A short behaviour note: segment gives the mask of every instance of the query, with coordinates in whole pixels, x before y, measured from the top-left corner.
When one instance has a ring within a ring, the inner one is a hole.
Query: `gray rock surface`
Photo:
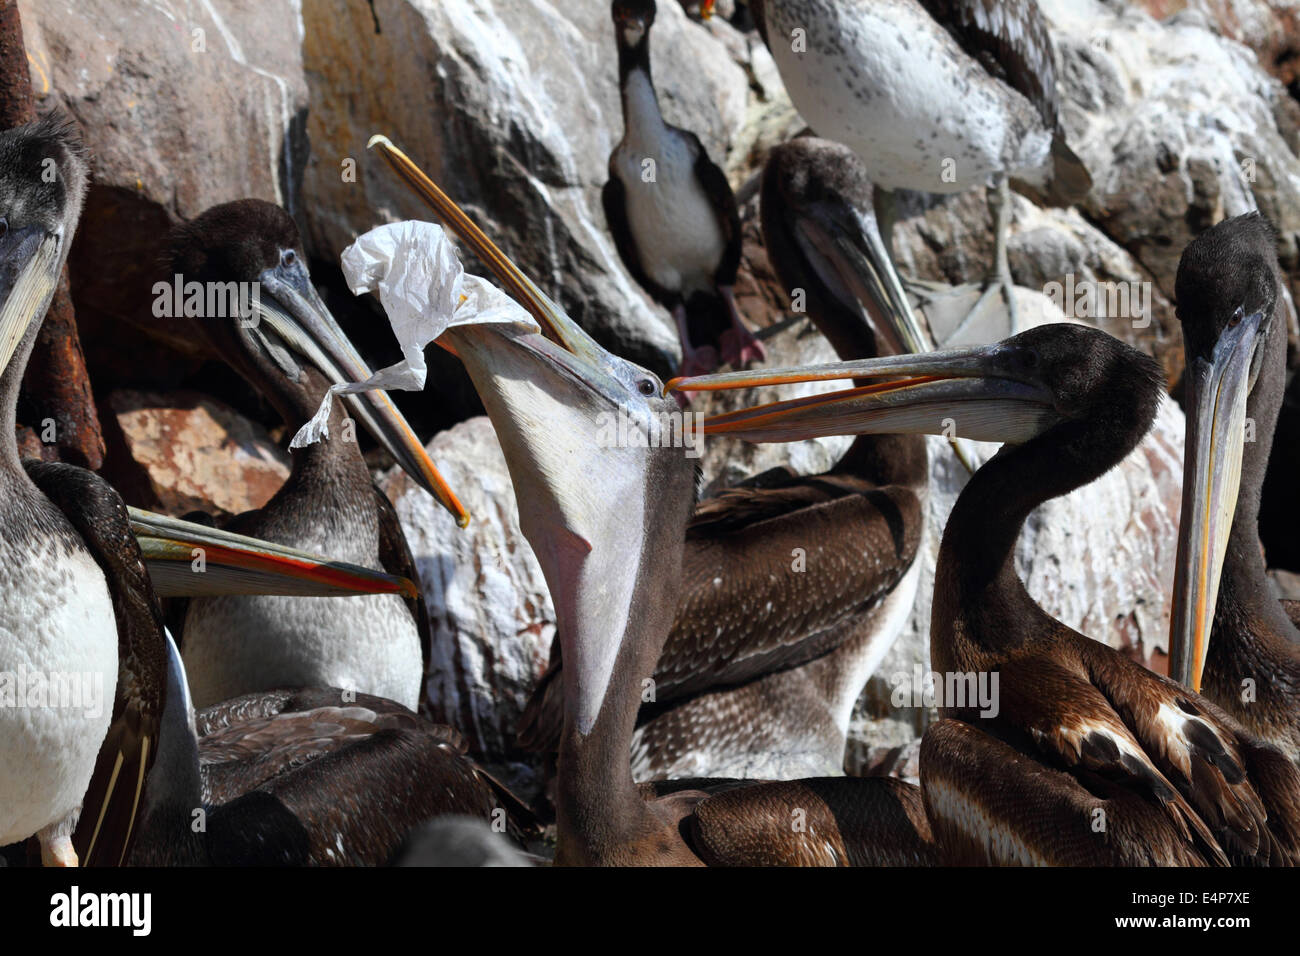
[[[317,249],[338,249],[378,218],[428,218],[427,208],[363,147],[372,133],[385,132],[429,172],[545,290],[604,343],[617,343],[627,356],[665,369],[676,362],[676,338],[666,314],[647,300],[619,262],[600,203],[610,152],[623,133],[613,29],[606,0],[584,0],[558,5],[540,0],[376,0],[372,7],[352,2],[341,13],[332,4],[306,3],[303,14],[307,35],[303,56],[310,89],[308,129],[313,151],[303,187],[314,197],[307,218],[309,239]],[[723,163],[745,119],[750,95],[746,75],[711,32],[731,30],[725,23],[706,27],[689,21],[678,3],[662,3],[651,37],[652,65],[665,118],[696,132],[713,158]],[[349,157],[357,161],[357,182],[343,182],[339,165]]]

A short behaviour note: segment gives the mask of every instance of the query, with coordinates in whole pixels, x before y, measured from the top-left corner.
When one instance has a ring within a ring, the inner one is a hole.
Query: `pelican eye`
[[[1244,306],[1238,306],[1234,312],[1228,324],[1229,327],[1234,327],[1240,324],[1244,317]]]
[[[648,379],[641,379],[638,384],[638,389],[641,394],[648,397],[656,394],[657,389],[654,383]]]
[[[287,249],[282,252],[281,257],[281,266],[290,267],[295,263],[297,259],[295,250],[291,249]]]

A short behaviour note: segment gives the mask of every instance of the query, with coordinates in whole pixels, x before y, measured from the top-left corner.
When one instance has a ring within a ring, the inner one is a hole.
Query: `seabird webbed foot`
[[[40,847],[42,865],[46,867],[58,867],[77,868],[80,863],[71,838],[71,833],[76,820],[76,813],[70,820],[66,819],[42,829],[36,834]]]
[[[765,348],[752,332],[742,326],[733,326],[722,333],[719,340],[722,362],[736,368],[744,368],[754,361],[764,362],[767,357]]]
[[[734,368],[744,368],[754,361],[765,361],[767,356],[764,346],[747,327],[735,301],[733,286],[719,286],[718,290],[724,300],[730,316],[731,327],[724,331],[719,338],[722,361]]]

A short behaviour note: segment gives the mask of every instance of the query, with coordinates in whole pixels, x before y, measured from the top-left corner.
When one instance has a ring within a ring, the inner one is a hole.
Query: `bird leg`
[[[39,831],[36,835],[40,846],[42,865],[48,867],[64,867],[75,868],[79,866],[79,860],[70,837],[80,812],[79,808],[66,818]]]
[[[994,220],[995,232],[995,243],[993,272],[986,280],[980,297],[950,337],[954,337],[961,332],[976,314],[980,313],[986,303],[994,295],[1001,291],[1006,303],[1009,322],[1009,334],[1014,336],[1020,329],[1014,287],[1007,254],[1007,242],[1011,213],[1011,201],[1009,180],[1003,175],[995,185],[988,189],[987,201]]]
[[[895,191],[873,185],[873,207],[878,230],[894,272],[898,277],[903,287],[923,302],[931,301],[951,293],[951,287],[945,283],[926,280],[914,277],[904,277],[898,272],[893,237],[897,216],[897,200]]]
[[[766,361],[766,351],[763,345],[745,325],[736,303],[733,286],[719,286],[718,289],[726,304],[730,315],[731,327],[722,333],[719,340],[722,361],[736,368],[744,368],[754,361]]]
[[[694,347],[690,340],[685,304],[679,303],[673,310],[673,316],[677,329],[682,350],[682,361],[679,367],[679,375],[707,374],[717,368],[718,363],[716,350],[711,346]]]

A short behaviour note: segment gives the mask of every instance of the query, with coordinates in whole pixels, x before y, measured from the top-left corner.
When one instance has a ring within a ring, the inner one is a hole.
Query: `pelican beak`
[[[385,136],[378,134],[371,137],[367,148],[377,148],[380,155],[405,183],[427,203],[442,221],[489,270],[503,287],[537,322],[543,334],[561,348],[549,350],[535,341],[527,347],[552,361],[562,363],[572,372],[588,379],[588,383],[613,388],[613,383],[599,380],[609,365],[609,354],[555,303],[494,244],[462,209],[443,192],[439,186]],[[468,328],[455,328],[442,338],[449,343],[449,349],[464,359],[462,352],[467,341],[478,336]],[[528,342],[527,336],[515,341]],[[493,339],[501,337],[488,332]]]
[[[848,312],[861,314],[877,342],[885,346],[879,351],[893,354],[934,352],[934,338],[927,324],[912,308],[880,235],[874,216],[865,216],[851,207],[823,204],[820,216],[802,216],[796,228],[796,239],[826,286]],[[975,467],[962,447],[952,438],[949,445],[968,472],[973,474]]]
[[[140,546],[156,593],[161,597],[248,594],[306,596],[319,597],[393,593],[412,598],[418,596],[415,586],[410,580],[257,539],[135,508],[129,508],[131,528]]]
[[[707,20],[712,18],[714,11],[716,0],[702,0],[700,7],[700,12],[702,19]]]
[[[264,271],[259,278],[262,291],[258,304],[259,317],[289,345],[311,361],[334,384],[367,380],[374,374],[354,348],[318,295],[300,261],[288,265],[282,264]],[[424,447],[388,394],[382,389],[343,396],[352,411],[379,443],[383,445],[406,472],[452,514],[461,528],[468,524],[470,515],[437,469]]]
[[[913,310],[886,252],[873,217],[864,216],[854,209],[837,206],[823,206],[823,216],[802,216],[796,228],[797,240],[827,286],[847,310],[863,313],[877,341],[886,347],[880,351],[893,354],[930,352],[936,349],[931,331]]]
[[[880,382],[820,395],[767,404],[711,417],[703,423],[704,434],[730,436],[756,442],[781,442],[836,435],[920,433],[1004,443],[1024,443],[1061,420],[1050,390],[1018,357],[1019,347],[1011,342],[973,348],[754,372],[738,372],[674,379],[667,384],[666,391],[723,390],[818,381],[886,379]]]
[[[492,422],[508,466],[519,507],[520,526],[536,556],[554,598],[557,626],[566,661],[565,710],[580,734],[590,733],[606,697],[640,577],[636,560],[610,560],[610,554],[639,554],[654,517],[644,512],[646,486],[650,483],[654,458],[648,446],[610,444],[608,454],[590,454],[611,420],[624,413],[640,424],[672,404],[659,397],[661,387],[652,374],[605,351],[528,279],[424,173],[382,136],[370,140],[399,175],[432,206],[444,222],[534,318],[543,334],[518,332],[518,325],[474,324],[450,327],[438,341],[451,343],[471,377]]]
[[[1246,407],[1265,313],[1255,312],[1227,326],[1216,343],[1210,362],[1198,357],[1187,367],[1187,410],[1183,493],[1171,616],[1170,649],[1170,677],[1199,693],[1214,619],[1221,574],[1238,497],[1245,438]]]
[[[42,320],[57,285],[61,261],[60,253],[63,237],[61,229],[51,232],[39,226],[34,225],[8,231],[0,240],[0,321],[0,373],[6,368],[31,325]]]

